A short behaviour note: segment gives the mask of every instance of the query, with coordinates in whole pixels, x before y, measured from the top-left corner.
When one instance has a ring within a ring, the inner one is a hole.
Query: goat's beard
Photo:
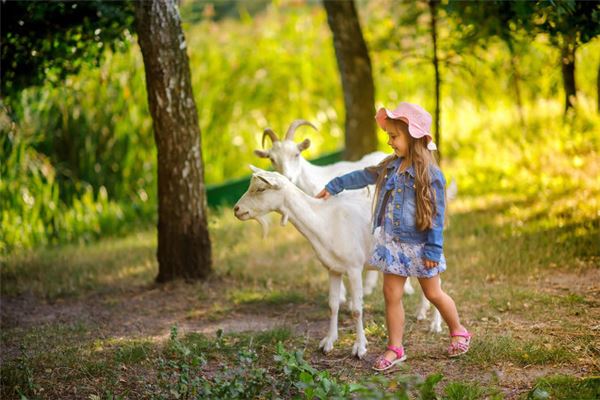
[[[263,239],[267,237],[268,235],[270,224],[269,219],[267,215],[260,215],[262,216],[257,216],[253,218],[258,221],[262,228],[262,235]],[[287,224],[288,220],[288,214],[282,213],[281,216],[280,226],[284,226]]]
[[[267,216],[265,215],[260,215],[262,216],[257,216],[253,218],[258,221],[262,228],[262,236],[264,240],[267,236],[269,231],[269,221]]]

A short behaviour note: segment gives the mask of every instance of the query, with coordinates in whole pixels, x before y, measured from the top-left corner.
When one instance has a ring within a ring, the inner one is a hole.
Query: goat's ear
[[[309,148],[311,143],[309,139],[307,138],[302,142],[297,145],[299,151],[302,151],[307,149],[308,148]]]
[[[261,158],[268,158],[269,156],[269,151],[265,150],[254,150],[255,155],[256,155]]]
[[[272,188],[277,189],[279,188],[279,184],[277,182],[269,180],[267,177],[260,175],[255,175],[255,177],[259,179],[268,185]]]
[[[249,167],[254,173],[263,172],[265,171],[251,164],[249,164]]]

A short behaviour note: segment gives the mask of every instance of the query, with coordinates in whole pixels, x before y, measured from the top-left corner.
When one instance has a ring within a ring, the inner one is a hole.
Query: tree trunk
[[[514,88],[518,111],[520,123],[522,128],[525,129],[525,120],[523,112],[523,105],[522,94],[520,84],[520,74],[518,66],[516,53],[514,47],[512,39],[509,34],[505,36],[505,41],[509,50],[510,56],[510,62],[513,75],[513,79],[512,80]]]
[[[438,161],[441,161],[442,157],[441,146],[441,123],[440,118],[441,110],[440,99],[441,93],[440,95],[441,82],[439,64],[437,42],[437,10],[438,0],[429,0],[428,2],[431,19],[431,34],[433,46],[433,63],[435,74],[435,108],[434,112],[435,142],[437,146],[437,151]]]
[[[565,41],[561,49],[561,60],[563,83],[565,94],[565,112],[574,105],[573,103],[576,97],[575,67],[575,45],[569,41]]]
[[[333,34],[334,46],[343,88],[346,115],[345,128],[345,160],[357,160],[367,153],[377,150],[377,138],[375,128],[374,111],[374,87],[371,64],[366,44],[364,40],[353,0],[347,1],[324,0],[324,5],[328,18],[328,23]]]
[[[189,280],[205,278],[211,271],[211,245],[207,227],[206,204],[199,126],[197,112],[192,90],[188,56],[178,10],[173,0],[136,1],[136,28],[144,62],[148,102],[153,121],[154,136],[157,148],[158,162],[158,248],[157,255],[159,267],[157,281],[162,282],[178,278]]]

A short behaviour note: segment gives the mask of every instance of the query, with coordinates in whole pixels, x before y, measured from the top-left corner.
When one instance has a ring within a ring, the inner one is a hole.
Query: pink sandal
[[[449,334],[452,337],[461,337],[467,339],[464,342],[460,341],[451,343],[448,349],[448,353],[449,357],[457,357],[468,352],[470,345],[470,343],[472,336],[469,332],[465,330],[464,332],[454,333]]]
[[[392,361],[387,360],[383,354],[377,358],[372,368],[373,370],[378,371],[384,371],[389,369],[407,359],[402,346],[399,347],[391,345],[387,345],[387,350],[389,350],[396,354],[396,358]]]

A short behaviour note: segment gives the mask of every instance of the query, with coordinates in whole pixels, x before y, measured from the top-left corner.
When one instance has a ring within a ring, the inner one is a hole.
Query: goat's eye
[[[295,154],[295,156],[297,159],[300,155],[300,153],[296,153],[298,154]]]
[[[263,192],[267,189],[263,188],[259,188],[255,191],[259,192]]]

